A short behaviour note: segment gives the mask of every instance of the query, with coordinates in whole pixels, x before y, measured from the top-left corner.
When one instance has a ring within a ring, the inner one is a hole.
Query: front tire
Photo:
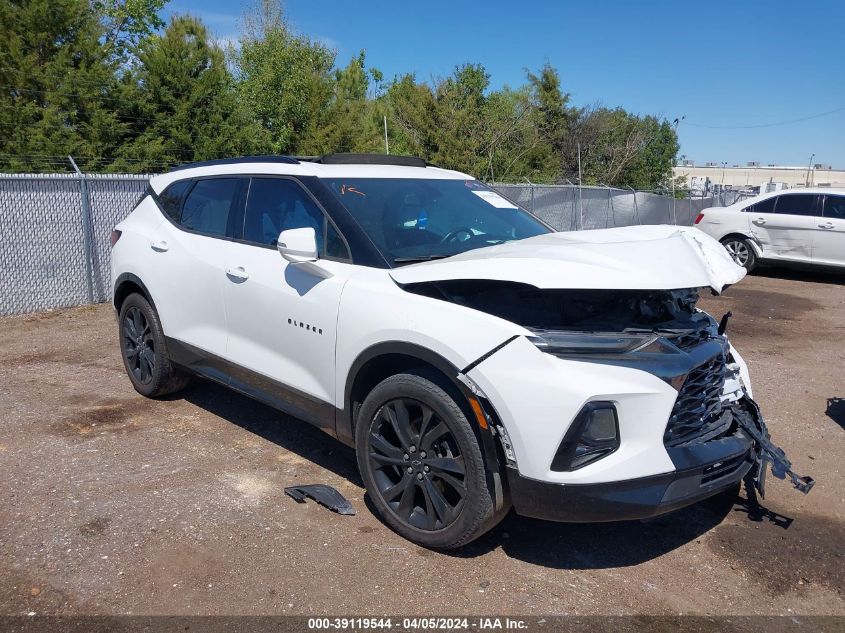
[[[469,543],[495,525],[493,499],[486,482],[485,466],[478,441],[462,409],[448,393],[433,381],[415,374],[399,374],[383,380],[367,397],[360,410],[356,430],[356,448],[360,472],[372,502],[386,522],[400,535],[426,548],[450,549]]]
[[[757,259],[756,254],[749,240],[735,235],[726,237],[721,240],[722,244],[737,264],[744,267],[749,273],[757,266]]]
[[[157,397],[173,393],[187,386],[189,378],[172,365],[167,351],[164,334],[157,313],[145,297],[137,293],[133,293],[126,298],[120,308],[118,323],[121,353],[125,369],[136,391],[147,397]]]

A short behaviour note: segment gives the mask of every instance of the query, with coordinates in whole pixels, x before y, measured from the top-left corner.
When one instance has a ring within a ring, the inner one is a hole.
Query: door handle
[[[227,276],[234,281],[243,281],[248,280],[249,276],[245,269],[241,266],[236,267],[228,268],[225,270]]]
[[[150,245],[153,250],[157,252],[164,252],[168,251],[169,247],[166,241],[161,240],[159,241],[153,241]]]
[[[833,227],[833,222],[826,222],[823,224],[819,224],[819,228],[822,229],[832,229]]]
[[[753,223],[757,225],[764,225],[766,224],[766,220],[763,218],[758,218],[754,220],[753,219]]]

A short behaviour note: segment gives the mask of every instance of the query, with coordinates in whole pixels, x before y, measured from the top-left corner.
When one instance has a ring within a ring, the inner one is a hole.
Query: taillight
[[[695,225],[699,224],[704,217],[704,215],[703,213],[699,213],[694,222],[694,226]]]
[[[120,238],[122,234],[122,231],[115,229],[113,229],[110,235],[110,243],[111,247],[114,247],[117,242]]]

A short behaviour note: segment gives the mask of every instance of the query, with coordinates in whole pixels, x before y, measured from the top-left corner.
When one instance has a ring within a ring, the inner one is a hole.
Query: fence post
[[[85,265],[86,269],[87,293],[89,305],[94,303],[93,284],[92,257],[92,232],[93,220],[91,211],[89,194],[86,177],[81,171],[73,158],[69,154],[68,158],[76,173],[79,179],[82,210],[82,223]]]
[[[688,196],[689,210],[688,219],[688,223],[692,224],[695,220],[695,217],[693,216],[692,193],[691,189],[686,192]]]
[[[633,199],[634,209],[633,207],[634,216],[636,219],[637,225],[640,225],[641,223],[638,212],[637,199],[636,191],[632,187],[628,187],[632,193]]]

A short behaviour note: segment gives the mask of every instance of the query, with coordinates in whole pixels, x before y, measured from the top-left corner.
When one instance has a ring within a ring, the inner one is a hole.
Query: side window
[[[189,180],[181,180],[173,183],[166,188],[158,198],[160,208],[175,222],[179,223],[179,215],[184,197],[193,181]]]
[[[318,246],[318,250],[321,254],[341,258],[348,258],[348,252],[342,239],[332,224],[328,222],[323,212],[313,201],[299,184],[292,180],[283,178],[252,178],[244,217],[243,240],[260,244],[275,246],[280,233],[285,230],[310,227],[314,229]]]
[[[845,220],[845,196],[828,195],[825,197],[824,210],[824,217],[841,219]]]
[[[211,178],[198,180],[188,195],[183,206],[181,216],[181,225],[186,229],[213,236],[226,236],[231,216],[235,214],[237,203],[238,178]]]
[[[774,213],[775,203],[778,197],[771,197],[756,203],[745,208],[744,211],[754,213]]]
[[[807,216],[812,216],[817,214],[818,202],[818,196],[813,194],[785,194],[777,197],[777,202],[775,206],[775,213],[780,214]]]
[[[334,258],[351,260],[351,256],[345,242],[331,222],[327,222],[326,245],[326,255]]]

